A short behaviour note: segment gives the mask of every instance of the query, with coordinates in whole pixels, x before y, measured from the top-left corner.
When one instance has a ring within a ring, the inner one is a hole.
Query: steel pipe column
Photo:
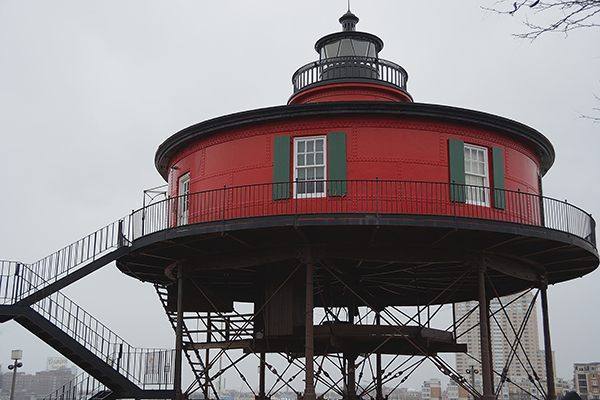
[[[382,373],[382,363],[381,352],[377,351],[376,356],[376,400],[384,400],[383,394]],[[381,325],[381,320],[380,311],[378,310],[376,314],[376,323],[378,326]]]
[[[545,275],[541,281],[541,287],[542,311],[543,321],[544,341],[547,387],[548,391],[547,396],[547,400],[556,400],[557,398],[553,365],[553,357],[551,345],[550,330],[547,295],[547,281]]]
[[[478,281],[478,295],[479,305],[480,327],[480,344],[482,381],[483,391],[482,400],[495,400],[493,388],[492,359],[490,356],[490,335],[489,324],[488,301],[486,294],[485,283],[485,261],[482,253],[477,263]]]
[[[183,326],[184,322],[183,317],[183,283],[184,279],[183,275],[183,266],[179,263],[178,267],[177,284],[178,282],[177,302],[177,318],[176,333],[175,354],[174,377],[174,388],[176,399],[183,399],[182,386],[182,363],[183,341]]]
[[[316,396],[314,386],[314,330],[313,322],[314,294],[313,282],[314,278],[314,262],[312,256],[311,249],[307,249],[307,253],[305,261],[306,269],[306,280],[305,321],[305,362],[306,366],[305,371],[305,383],[304,400],[316,400]]]
[[[347,372],[346,399],[351,400],[357,400],[356,385],[356,361],[357,355],[351,354],[345,355],[344,356],[345,360],[346,358]]]
[[[265,400],[266,398],[266,380],[265,382],[266,376],[265,377],[266,369],[266,355],[264,351],[260,353],[259,381],[259,392],[257,400]]]

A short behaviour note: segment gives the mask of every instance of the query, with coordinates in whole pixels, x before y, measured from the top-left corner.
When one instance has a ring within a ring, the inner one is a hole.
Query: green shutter
[[[462,202],[466,202],[465,176],[464,153],[464,141],[457,139],[451,139],[448,140],[449,156],[449,170],[450,182],[457,185],[450,185],[450,197],[451,201]]]
[[[290,145],[291,141],[290,136],[282,136],[278,137],[274,137],[273,142],[273,200],[286,199],[290,197],[290,152],[291,154]]]
[[[505,194],[505,190],[504,160],[503,151],[501,148],[492,147],[492,180],[494,190],[493,191],[493,204],[495,208],[501,209],[505,209],[506,205]]]
[[[329,182],[329,196],[341,196],[346,194],[347,190],[346,147],[346,132],[334,132],[328,134],[328,179],[334,182]]]

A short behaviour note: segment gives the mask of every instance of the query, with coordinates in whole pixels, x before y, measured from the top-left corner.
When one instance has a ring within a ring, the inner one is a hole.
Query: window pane
[[[323,147],[324,141],[323,139],[320,139],[315,141],[316,143],[316,151],[323,151]]]
[[[373,58],[377,57],[375,45],[371,44],[369,46],[368,56]]]
[[[314,141],[312,140],[307,140],[306,143],[306,152],[314,152]]]
[[[315,154],[316,158],[316,165],[322,165],[324,162],[324,155],[321,151],[321,153],[317,153]]]
[[[297,179],[300,180],[305,180],[306,178],[305,169],[298,169],[297,172]]]
[[[315,178],[315,168],[309,168],[305,170],[307,171],[306,172],[307,180],[314,180]]]
[[[297,154],[297,165],[299,166],[303,166],[305,165],[304,156],[299,154],[298,156]]]
[[[299,153],[301,153],[305,152],[305,142],[303,141],[298,141],[297,144],[298,144],[298,148],[297,149]]]
[[[361,56],[365,57],[368,56],[368,48],[369,42],[361,40],[353,39],[353,43],[356,56]]]
[[[328,58],[337,57],[338,53],[339,41],[337,41],[326,45],[325,48],[326,53]]]
[[[342,39],[339,54],[339,56],[352,56],[354,55],[350,41],[350,39]]]
[[[310,153],[311,154],[306,154],[306,165],[314,165],[314,154]]]
[[[296,185],[296,189],[298,194],[302,194],[306,193],[306,184],[304,183],[297,183]]]
[[[323,181],[319,181],[321,182],[316,182],[316,191],[319,193],[323,193],[325,189],[325,185]]]
[[[316,179],[324,179],[324,168],[322,167],[318,167],[320,168],[316,168]]]

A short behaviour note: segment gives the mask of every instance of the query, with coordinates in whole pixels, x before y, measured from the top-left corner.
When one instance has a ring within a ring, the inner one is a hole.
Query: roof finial
[[[339,21],[342,25],[343,31],[355,31],[356,29],[356,24],[358,23],[359,19],[359,18],[350,11],[350,0],[348,0],[348,9],[347,13],[342,16],[339,20]]]

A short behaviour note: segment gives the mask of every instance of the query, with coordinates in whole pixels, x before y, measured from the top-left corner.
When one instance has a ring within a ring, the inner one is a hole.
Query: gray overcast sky
[[[337,20],[346,10],[346,0],[164,1],[86,1],[0,0],[0,158],[2,165],[0,207],[0,259],[33,262],[142,206],[142,190],[164,183],[153,166],[154,153],[159,144],[176,131],[200,121],[230,113],[286,103],[292,91],[290,77],[297,68],[318,58],[312,46],[319,37],[341,30]],[[593,93],[600,94],[600,29],[575,31],[567,37],[547,34],[531,44],[510,36],[524,29],[518,17],[498,16],[480,8],[493,5],[493,0],[353,0],[352,11],[360,17],[359,30],[374,33],[386,42],[381,57],[402,65],[409,73],[408,88],[416,102],[435,103],[479,110],[517,120],[539,130],[555,144],[557,161],[543,181],[546,196],[564,199],[599,216],[600,125],[579,117],[598,106]],[[174,337],[152,288],[126,277],[111,264],[68,289],[66,294],[132,344],[139,347],[173,347]],[[600,271],[550,288],[552,336],[558,376],[571,379],[573,362],[600,361],[598,306],[600,302]],[[44,368],[46,357],[55,353],[14,322],[0,324],[0,365],[10,362],[10,349],[24,349],[24,370],[30,373]],[[418,387],[433,371],[410,379],[409,386]]]

